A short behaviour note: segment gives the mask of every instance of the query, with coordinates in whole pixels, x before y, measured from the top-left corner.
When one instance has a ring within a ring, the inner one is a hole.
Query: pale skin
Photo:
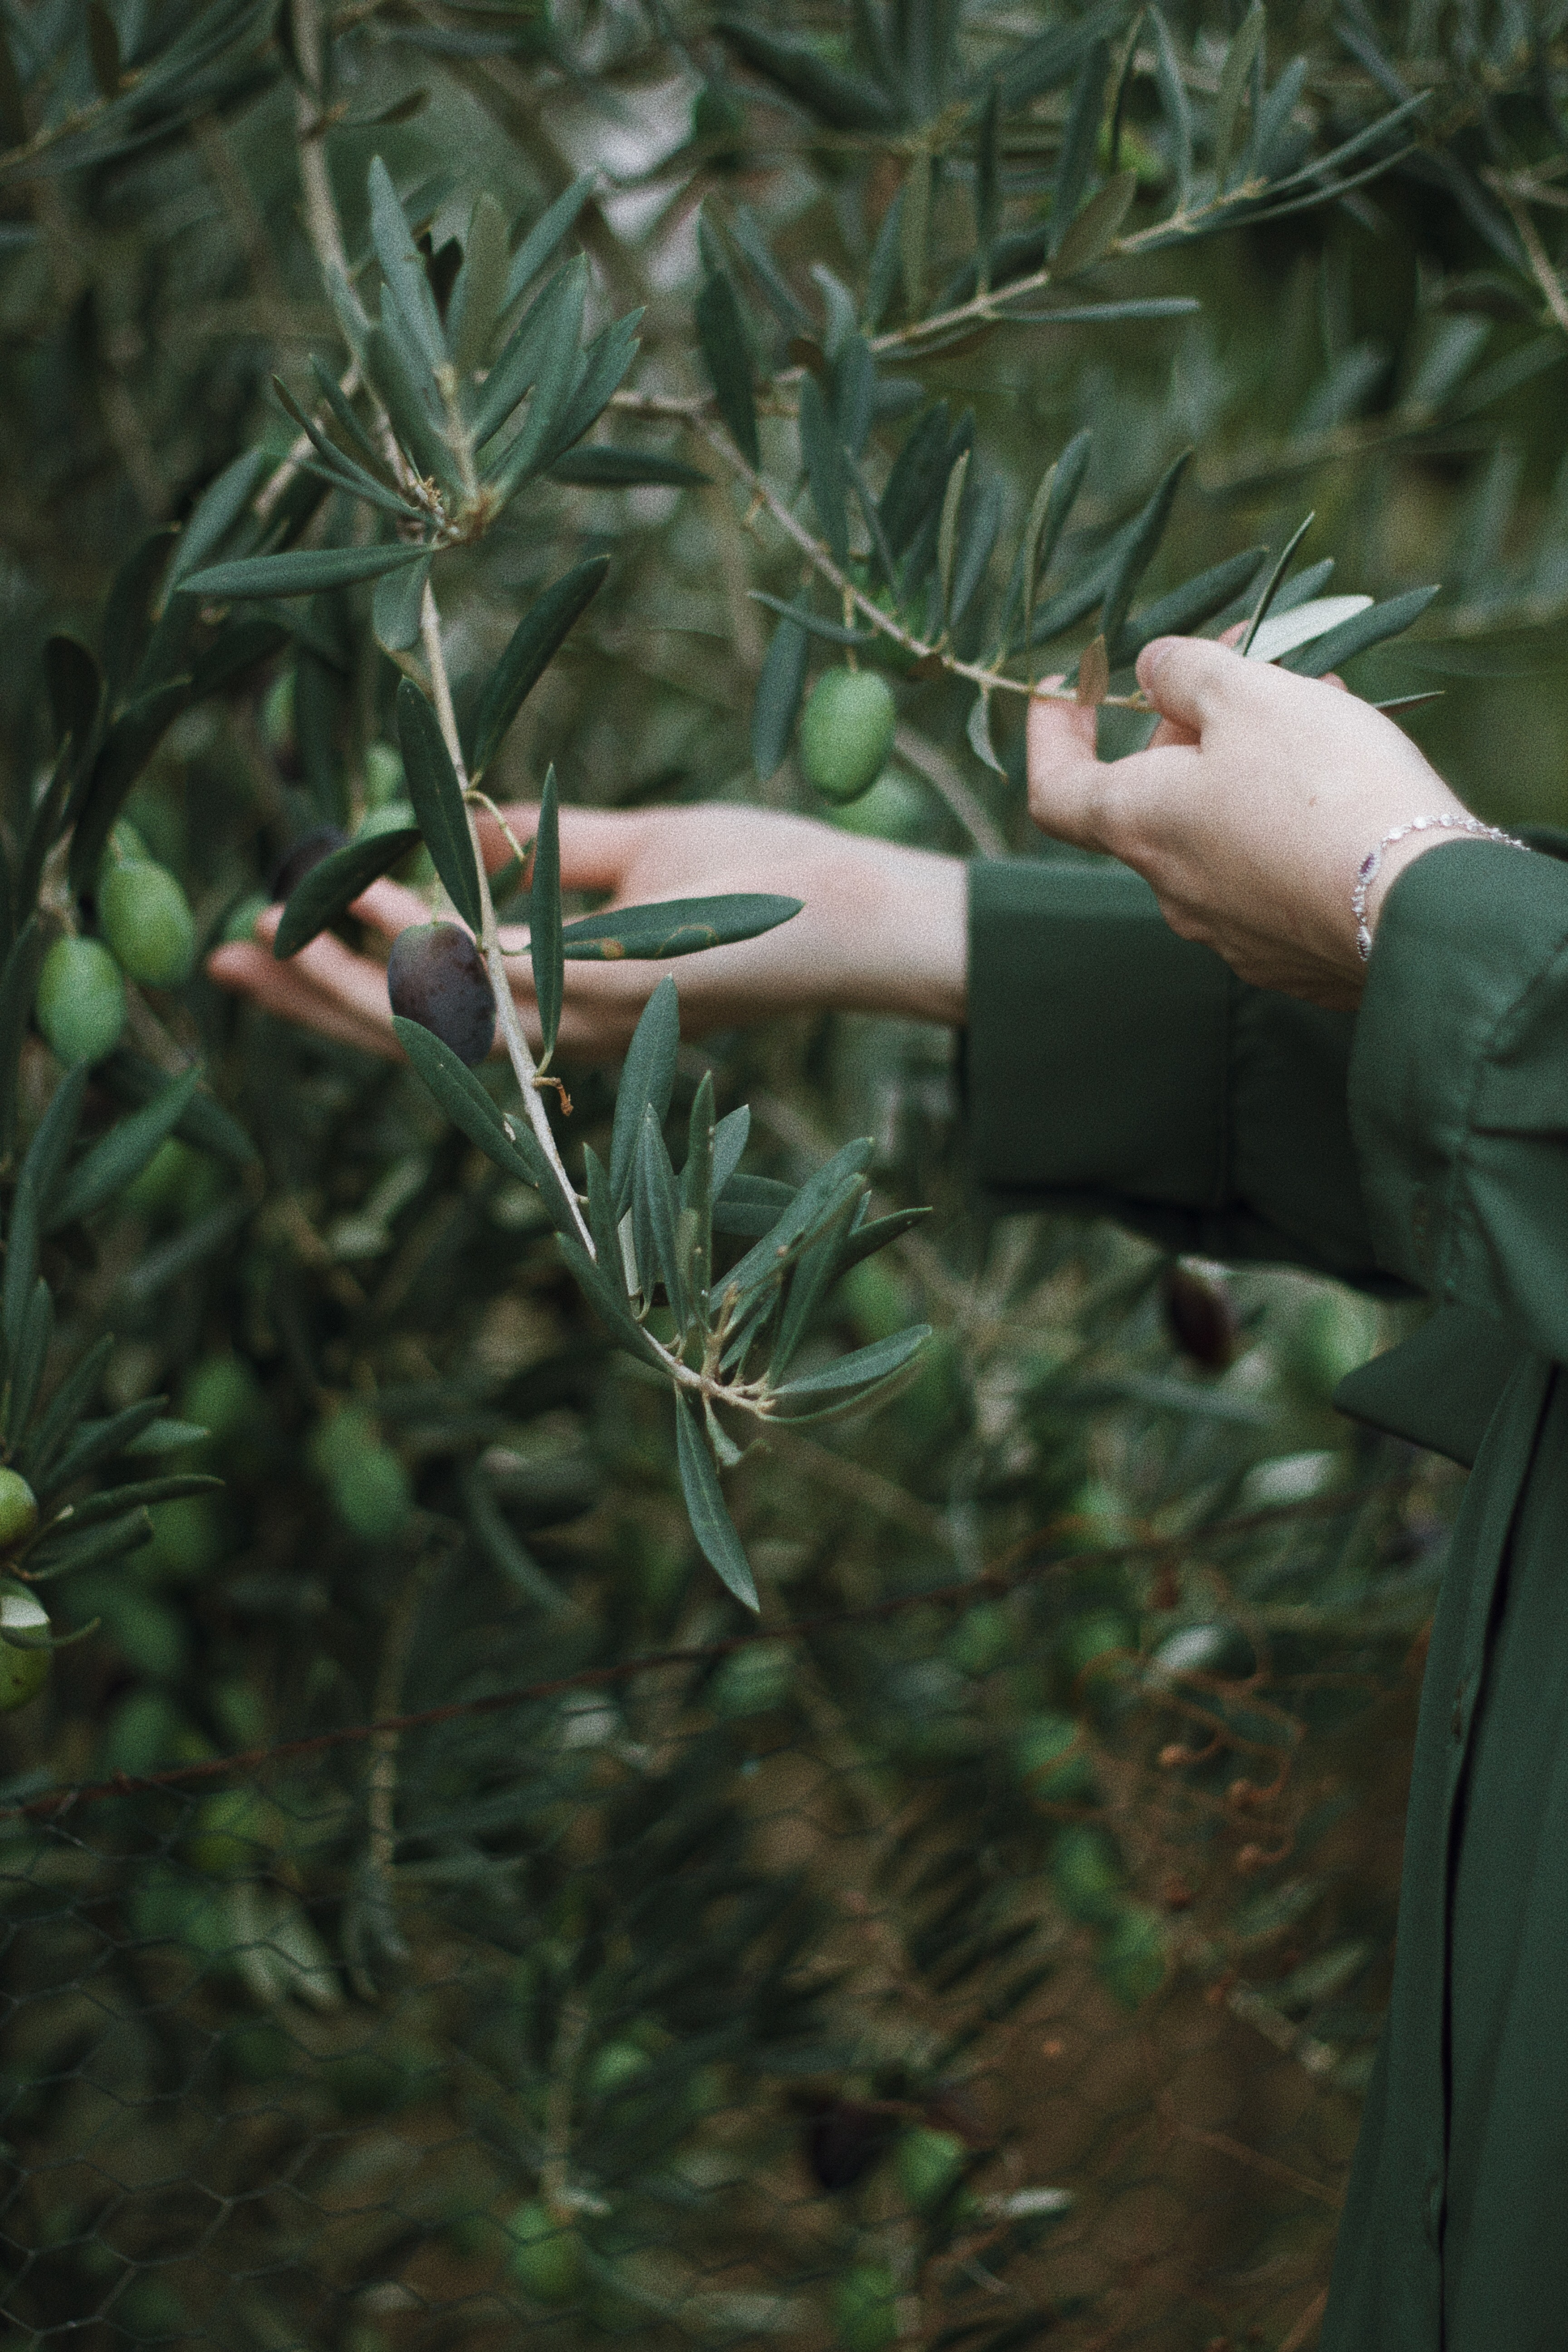
[[[1359,863],[1386,832],[1419,817],[1467,812],[1399,728],[1331,681],[1306,680],[1206,640],[1161,639],[1143,651],[1138,677],[1162,721],[1148,750],[1111,765],[1095,758],[1094,712],[1068,702],[1037,698],[1029,709],[1029,813],[1045,833],[1116,856],[1146,877],[1174,930],[1212,946],[1244,980],[1329,1006],[1353,1007],[1363,985],[1350,902]],[[609,895],[612,907],[725,892],[781,892],[803,900],[801,914],[759,940],[661,964],[569,964],[559,1052],[563,1062],[619,1058],[650,991],[668,968],[676,972],[688,1036],[791,1013],[839,1008],[961,1025],[965,1013],[966,897],[963,861],[848,835],[814,821],[733,806],[639,813],[562,810],[563,886]],[[389,943],[405,926],[431,919],[426,903],[397,884],[380,881],[354,907],[382,949],[379,961],[324,934],[286,964],[269,953],[277,911],[259,919],[255,942],[221,946],[207,961],[214,978],[285,1018],[396,1059],[383,966]],[[1455,840],[1440,830],[1413,836],[1388,851],[1368,902],[1373,929],[1390,883],[1411,859]],[[527,1024],[534,1012],[526,951],[520,953],[512,986]],[[501,865],[507,850],[489,819],[482,830],[488,864]],[[521,806],[506,813],[520,838],[531,834],[534,811]],[[502,934],[520,951],[527,934]]]

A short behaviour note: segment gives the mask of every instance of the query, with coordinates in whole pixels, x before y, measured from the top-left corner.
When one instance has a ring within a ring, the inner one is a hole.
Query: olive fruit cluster
[[[0,1579],[0,1713],[17,1710],[37,1696],[48,1678],[51,1659],[48,1649],[20,1645],[13,1637],[21,1634],[34,1639],[49,1634],[49,1620],[36,1593],[13,1579]],[[38,1507],[30,1485],[15,1471],[0,1467],[0,1552],[9,1553],[31,1538],[37,1525]]]
[[[387,964],[388,995],[394,1014],[413,1020],[434,1034],[470,1067],[487,1059],[494,1039],[497,1013],[495,996],[485,965],[468,930],[452,922],[435,922],[405,929],[395,941]]]
[[[184,986],[195,962],[197,937],[193,913],[177,877],[152,858],[131,826],[117,826],[99,875],[96,898],[100,938],[61,937],[50,946],[41,968],[34,1006],[38,1027],[60,1061],[69,1066],[100,1061],[117,1045],[126,1020],[125,979],[159,990]]]
[[[876,782],[891,751],[897,721],[895,700],[886,679],[875,672],[839,668],[827,671],[817,682],[805,707],[800,728],[800,761],[805,778],[822,796],[838,805],[858,800]]]

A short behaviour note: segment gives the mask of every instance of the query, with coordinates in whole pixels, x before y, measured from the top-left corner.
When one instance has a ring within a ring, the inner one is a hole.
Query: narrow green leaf
[[[717,1134],[712,1074],[705,1073],[693,1101],[689,1123],[687,1157],[680,1176],[680,1197],[683,1220],[689,1220],[691,1237],[688,1264],[684,1271],[698,1319],[706,1328],[708,1322],[712,1260],[712,1208]]]
[[[507,501],[531,474],[555,456],[554,441],[577,381],[580,360],[580,338],[587,285],[586,264],[572,264],[540,302],[551,301],[551,313],[535,369],[533,387],[523,420],[509,442],[489,458],[486,478],[499,501]]]
[[[1368,608],[1310,645],[1281,657],[1279,667],[1306,677],[1320,677],[1373,646],[1404,632],[1413,625],[1440,592],[1438,585],[1416,589]]]
[[[662,453],[597,445],[572,452],[552,461],[548,469],[552,480],[583,487],[620,488],[641,487],[694,487],[708,484],[713,478],[682,460]]]
[[[922,1206],[896,1211],[879,1218],[865,1220],[854,1226],[842,1246],[837,1269],[840,1276],[864,1259],[885,1247],[930,1216],[932,1210]]]
[[[154,1535],[153,1522],[145,1510],[138,1510],[113,1521],[99,1531],[89,1529],[79,1538],[66,1537],[37,1555],[40,1564],[31,1569],[32,1580],[41,1582],[62,1575],[101,1567],[153,1541]]]
[[[28,915],[0,969],[0,1153],[8,1156],[15,1143],[17,1107],[16,1076],[21,1046],[27,1031],[47,941],[36,912]]]
[[[931,1334],[930,1325],[918,1325],[910,1329],[853,1350],[824,1368],[784,1383],[773,1391],[777,1398],[805,1403],[878,1382],[902,1370]]]
[[[1158,550],[1179,486],[1194,452],[1188,448],[1173,462],[1129,530],[1117,562],[1108,580],[1103,604],[1102,632],[1109,646],[1120,635],[1138,584]]]
[[[279,961],[287,961],[342,916],[360,895],[417,845],[423,836],[418,827],[398,827],[352,841],[314,866],[290,894],[273,941],[273,955]]]
[[[764,1282],[781,1268],[795,1244],[808,1239],[825,1219],[836,1213],[846,1189],[863,1190],[864,1171],[873,1155],[874,1144],[871,1138],[861,1138],[848,1142],[802,1185],[774,1227],[732,1267],[726,1278],[744,1295],[755,1283]]]
[[[837,1214],[801,1254],[792,1272],[788,1292],[771,1351],[768,1376],[771,1384],[776,1389],[805,1335],[818,1306],[837,1276],[842,1247],[865,1197],[863,1193],[846,1201]]]
[[[178,680],[154,688],[126,706],[109,730],[83,785],[79,782],[70,796],[77,805],[68,870],[73,888],[89,887],[127,793],[153,755],[170,724],[192,700],[188,680]]]
[[[634,1166],[632,1204],[633,1230],[645,1300],[650,1297],[654,1274],[662,1281],[678,1328],[684,1331],[690,1322],[689,1307],[681,1281],[677,1235],[679,1200],[668,1155],[662,1139],[660,1121],[650,1104],[646,1108]]]
[[[948,455],[950,441],[950,411],[944,400],[926,409],[912,426],[891,468],[878,508],[886,541],[896,558],[904,554],[931,509],[941,499],[952,461]]]
[[[92,1402],[116,1344],[114,1333],[105,1333],[59,1384],[15,1458],[15,1465],[46,1501],[50,1492],[49,1471],[56,1455],[68,1441],[88,1407]]]
[[[1126,104],[1134,73],[1139,44],[1146,19],[1146,11],[1141,10],[1127,38],[1121,67],[1117,75],[1110,111],[1108,169],[1114,176],[1120,169],[1121,138]]]
[[[164,592],[165,601],[174,589],[216,549],[245,511],[268,469],[269,458],[264,448],[247,451],[222,470],[199,498],[176,541]]]
[[[1137,173],[1129,168],[1115,175],[1088,204],[1065,231],[1052,260],[1052,278],[1064,279],[1091,268],[1103,259],[1116,241],[1137,193]]]
[[[734,286],[726,273],[710,273],[704,280],[694,305],[694,321],[700,352],[722,419],[739,452],[754,470],[761,461],[752,381],[752,359]]]
[[[956,631],[987,572],[1002,526],[1006,498],[1000,479],[985,470],[975,470],[959,510],[954,564],[948,606],[948,626]]]
[[[152,629],[160,590],[177,536],[174,526],[163,526],[147,534],[116,572],[107,598],[100,643],[107,712],[112,716],[135,688]]]
[[[697,1408],[678,1390],[675,1398],[678,1460],[684,1499],[700,1549],[732,1595],[747,1608],[760,1612],[760,1601],[752,1571],[723,1498],[716,1467],[703,1434]]]
[[[933,166],[930,150],[921,148],[910,159],[900,192],[900,265],[907,315],[913,320],[922,315],[925,302],[930,236]]]
[[[363,361],[363,372],[381,399],[395,436],[418,476],[431,478],[453,497],[462,494],[462,478],[447,435],[447,423],[434,383],[429,378],[420,352],[398,328],[395,313],[389,313],[365,335]]]
[[[570,1237],[577,1228],[560,1181],[531,1134],[524,1113],[503,1114],[474,1075],[443,1042],[417,1023],[394,1014],[393,1027],[407,1057],[450,1120],[506,1172],[540,1190],[559,1234]]]
[[[795,1198],[795,1189],[776,1180],[732,1172],[722,1186],[715,1186],[714,1230],[733,1237],[759,1238],[770,1233]]]
[[[1155,29],[1156,81],[1171,148],[1171,163],[1175,186],[1175,205],[1178,212],[1185,212],[1191,194],[1193,159],[1193,131],[1191,109],[1171,32],[1162,11],[1152,6],[1146,12]]]
[[[1176,587],[1130,617],[1110,654],[1112,667],[1132,661],[1145,644],[1163,635],[1189,635],[1229,605],[1252,583],[1267,557],[1264,549],[1252,549],[1220,562]]]
[[[989,696],[983,688],[977,694],[969,712],[965,731],[970,747],[984,764],[998,774],[1005,776],[1007,772],[1005,763],[997,757],[992,743],[990,731]]]
[[[23,1322],[18,1343],[9,1354],[5,1425],[7,1437],[13,1444],[22,1436],[31,1418],[54,1333],[55,1320],[53,1300],[47,1283],[40,1276],[35,1281]]]
[[[390,654],[405,651],[416,643],[420,631],[425,591],[430,578],[431,554],[426,551],[420,562],[383,574],[377,581],[373,593],[372,612],[373,631],[378,644]]]
[[[423,260],[383,159],[378,155],[372,159],[367,183],[372,237],[383,277],[384,293],[392,300],[432,373],[447,361],[445,334]]]
[[[550,764],[544,782],[534,852],[530,899],[531,961],[542,1033],[542,1051],[538,1067],[544,1070],[551,1061],[559,1027],[563,992],[563,920],[559,832],[559,796],[553,763]]]
[[[975,121],[975,213],[980,288],[990,288],[993,253],[1000,220],[1001,196],[1001,109],[999,79],[993,77]]]
[[[180,583],[181,593],[224,601],[265,597],[288,598],[354,584],[423,561],[426,551],[416,544],[395,542],[378,546],[298,550],[222,563],[201,570]]]
[[[1212,127],[1215,189],[1224,191],[1234,148],[1236,128],[1255,58],[1259,54],[1268,21],[1262,0],[1253,0],[1252,7],[1229,43],[1220,74]]]
[[[1315,520],[1315,512],[1310,512],[1291,536],[1270,572],[1237,649],[1244,659],[1250,654],[1258,630],[1268,613],[1279,591],[1290,563]]]
[[[89,0],[87,14],[87,37],[89,66],[96,89],[103,100],[111,101],[120,95],[123,83],[123,63],[117,27],[102,0]]]
[[[945,626],[951,609],[955,550],[960,509],[967,480],[972,452],[966,449],[958,459],[946,484],[938,532],[937,561],[942,620]]]
[[[809,335],[813,331],[811,317],[781,272],[769,247],[763,227],[748,205],[737,205],[731,218],[720,224],[742,257],[762,295],[784,331],[789,335]],[[704,213],[714,213],[710,202]]]
[[[616,1220],[624,1215],[630,1202],[634,1163],[646,1110],[651,1108],[661,1125],[668,1111],[679,1041],[679,995],[672,976],[664,976],[639,1018],[621,1074],[613,1124],[609,1183]]]
[[[70,1486],[99,1464],[128,1450],[132,1442],[156,1423],[167,1405],[168,1398],[158,1395],[128,1407],[103,1420],[80,1423],[70,1443],[55,1465],[50,1480],[51,1492]]]
[[[899,277],[902,237],[903,194],[901,188],[889,206],[876,237],[868,268],[866,294],[861,317],[868,333],[876,333],[882,324]]]
[[[758,681],[752,715],[751,749],[754,773],[764,783],[776,772],[787,753],[804,691],[808,658],[808,637],[801,618],[783,617],[774,631]]]
[[[1111,61],[1110,41],[1100,37],[1090,47],[1075,79],[1052,195],[1049,254],[1053,258],[1077,217],[1095,163]]]
[[[341,385],[318,355],[312,354],[310,363],[313,376],[346,441],[355,449],[363,467],[388,488],[395,488],[384,457],[342,391]]]
[[[47,1234],[90,1214],[121,1194],[148,1163],[184,1115],[202,1076],[198,1066],[169,1081],[149,1105],[120,1121],[77,1163],[63,1185],[55,1191],[44,1215],[43,1229]]]
[[[504,294],[504,307],[510,307],[550,262],[571,230],[596,184],[597,173],[591,170],[581,174],[551,205],[524,236],[511,260]]]
[[[29,135],[23,88],[8,28],[0,22],[0,139],[7,149],[18,148],[26,143]]]
[[[848,562],[847,478],[843,455],[817,380],[808,373],[800,382],[799,428],[802,456],[814,506],[834,563],[843,572]]]
[[[641,345],[637,331],[644,314],[640,308],[627,314],[595,337],[584,352],[572,389],[549,434],[540,465],[548,471],[565,460],[572,446],[597,422],[631,365]]]
[[[217,1475],[192,1472],[169,1475],[159,1478],[136,1481],[116,1487],[100,1490],[70,1508],[68,1516],[58,1524],[59,1533],[68,1535],[108,1520],[131,1508],[144,1507],[221,1490],[226,1481]]]
[[[484,774],[528,694],[606,576],[610,559],[605,555],[594,555],[554,582],[526,612],[485,685],[471,726],[470,771],[477,780]]]
[[[750,600],[763,604],[784,620],[795,625],[812,637],[838,646],[868,646],[876,643],[882,633],[874,628],[859,628],[847,625],[809,611],[802,601],[789,602],[763,591],[747,591]]]
[[[710,1188],[711,1197],[717,1201],[736,1173],[749,1137],[751,1118],[749,1107],[742,1105],[718,1122],[714,1131]]]
[[[6,1237],[5,1275],[0,1307],[7,1360],[14,1366],[37,1274],[38,1247],[45,1215],[55,1192],[80,1118],[89,1074],[85,1066],[78,1066],[61,1080],[39,1124],[24,1160],[12,1204]]]
[[[802,37],[772,30],[752,16],[733,15],[718,17],[715,26],[748,63],[823,121],[840,131],[889,133],[899,127],[900,109],[892,94],[867,77],[847,72],[826,59],[814,43]]]
[[[476,858],[463,796],[434,709],[413,681],[405,677],[399,684],[395,703],[397,728],[410,800],[439,877],[459,916],[477,935],[482,928],[482,903]]]
[[[420,510],[383,478],[339,449],[294,399],[282,381],[274,375],[272,387],[279,404],[317,451],[317,462],[307,461],[307,467],[332,486],[365,501],[405,524],[419,516]]]
[[[574,282],[585,279],[586,266],[580,257],[557,270],[524,312],[488,373],[471,419],[475,446],[481,448],[501,429],[519,404],[533,387],[546,361],[558,323],[572,302]]]
[[[561,938],[566,961],[666,960],[758,937],[788,920],[800,911],[804,902],[780,895],[749,893],[651,903],[579,919],[564,926]]]
[[[479,1465],[471,1464],[459,1474],[458,1483],[469,1528],[482,1552],[506,1581],[537,1605],[556,1615],[572,1613],[572,1602],[552,1584],[510,1525]]]
[[[30,816],[16,876],[15,906],[23,919],[35,908],[45,864],[62,830],[73,776],[76,740],[73,736],[62,748],[50,781]],[[90,748],[92,730],[90,724],[81,740],[84,748]]]
[[[89,649],[69,635],[57,635],[49,636],[44,649],[44,670],[56,742],[58,747],[68,735],[72,739],[74,761],[79,765],[89,754],[102,701],[102,680],[97,661]]]

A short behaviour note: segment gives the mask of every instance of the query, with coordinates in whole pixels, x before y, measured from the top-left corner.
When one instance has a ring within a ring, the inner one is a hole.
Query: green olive
[[[125,988],[121,971],[108,949],[97,940],[66,937],[57,940],[45,957],[37,987],[35,1009],[39,1029],[60,1061],[68,1066],[96,1063],[111,1052],[119,1042],[126,1017]]]
[[[514,2280],[536,2301],[562,2305],[574,2300],[582,2279],[582,2249],[576,2231],[557,2223],[542,2202],[534,2199],[519,2207],[505,2226],[512,2245],[508,2266]]]
[[[224,919],[221,931],[222,941],[226,944],[248,943],[253,940],[255,924],[258,917],[272,903],[266,891],[255,890],[246,894],[237,901]]]
[[[897,2286],[891,2272],[882,2264],[861,2264],[847,2273],[837,2284],[833,2298],[837,2344],[846,2352],[881,2352],[897,2342],[900,2334]]]
[[[180,1417],[205,1429],[218,1444],[252,1434],[265,1412],[265,1399],[254,1373],[242,1360],[229,1353],[206,1357],[191,1368],[180,1393]]]
[[[823,676],[813,689],[800,726],[801,769],[813,787],[836,804],[851,802],[868,790],[879,775],[891,750],[897,717],[893,695],[884,677],[874,672],[835,669]]]
[[[0,1712],[12,1712],[29,1703],[41,1691],[49,1675],[51,1660],[48,1650],[16,1647],[5,1637],[12,1633],[47,1633],[50,1625],[47,1613],[34,1593],[13,1582],[0,1583]]]
[[[1105,1924],[1116,1917],[1122,1908],[1123,1874],[1114,1844],[1106,1832],[1085,1822],[1066,1824],[1058,1833],[1052,1858],[1051,1875],[1057,1897],[1068,1916],[1086,1924]]]
[[[333,1465],[329,1480],[334,1508],[351,1533],[369,1543],[387,1542],[404,1532],[412,1510],[412,1496],[407,1474],[399,1457],[377,1440]]]
[[[1130,1904],[1123,1906],[1103,1933],[1096,1959],[1097,1972],[1110,1992],[1125,2008],[1135,2008],[1160,1990],[1166,1971],[1166,1941],[1159,1916],[1142,1906]]]
[[[127,975],[144,985],[175,989],[188,981],[195,961],[196,929],[190,908],[177,878],[161,865],[139,861],[115,864],[101,876],[99,895],[99,917],[105,938]]]
[[[31,1537],[37,1526],[39,1507],[31,1486],[19,1474],[10,1468],[0,1468],[0,1549],[10,1550]]]

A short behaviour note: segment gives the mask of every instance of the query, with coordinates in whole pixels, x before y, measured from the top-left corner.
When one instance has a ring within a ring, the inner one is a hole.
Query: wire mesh
[[[5,2332],[18,2345],[408,2347],[635,2342],[816,2347],[1305,2347],[1312,2338],[1388,1969],[1405,1766],[1420,1658],[1400,1617],[1420,1484],[1405,1459],[1372,1487],[1212,1522],[1201,1539],[1090,1550],[1026,1545],[990,1575],[764,1632],[563,1670],[526,1688],[70,1791],[15,1789],[1,1825]],[[1162,1584],[1278,1569],[1357,1526],[1383,1560],[1354,1655],[1340,1632],[1325,1669],[1305,1609],[1243,1612],[1247,1654],[1133,1634],[1082,1601],[1111,1570]],[[1072,1717],[1017,1715],[995,1670],[1065,1608],[1078,1658]]]

